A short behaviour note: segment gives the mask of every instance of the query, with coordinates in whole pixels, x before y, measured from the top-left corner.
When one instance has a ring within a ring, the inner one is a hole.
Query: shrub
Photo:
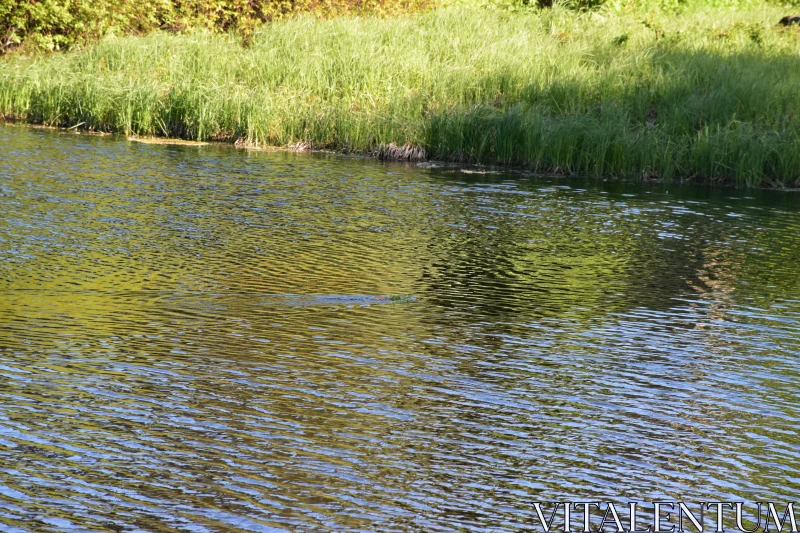
[[[24,44],[39,49],[58,50],[96,39],[107,34],[145,33],[157,29],[184,31],[195,28],[224,32],[234,31],[248,38],[256,26],[265,22],[301,13],[311,13],[323,17],[338,15],[361,15],[368,14],[382,16],[422,10],[431,6],[433,0],[0,0],[0,53]]]

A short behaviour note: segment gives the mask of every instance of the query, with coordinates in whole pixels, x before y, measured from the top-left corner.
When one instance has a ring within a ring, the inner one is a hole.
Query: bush
[[[59,50],[96,39],[107,34],[145,33],[157,29],[184,31],[195,28],[224,32],[234,31],[248,38],[256,26],[265,22],[301,13],[311,13],[324,17],[338,15],[391,15],[427,9],[433,0],[0,0],[0,53],[24,44],[38,49]]]

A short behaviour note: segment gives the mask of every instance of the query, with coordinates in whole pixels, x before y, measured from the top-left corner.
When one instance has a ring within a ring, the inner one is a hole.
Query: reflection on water
[[[512,530],[537,524],[532,502],[559,500],[792,500],[800,484],[797,383],[800,348],[800,216],[793,193],[536,179],[401,167],[327,156],[245,153],[214,147],[170,147],[7,127],[0,129],[0,523],[2,531],[393,531]],[[414,294],[414,302],[386,301],[391,294]]]

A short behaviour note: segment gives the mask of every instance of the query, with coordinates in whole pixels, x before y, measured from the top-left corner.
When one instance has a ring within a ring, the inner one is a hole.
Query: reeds
[[[0,114],[35,123],[146,135],[238,142],[240,146],[266,145],[325,148],[413,160],[421,157],[593,175],[722,181],[753,185],[799,186],[800,174],[800,30],[775,24],[784,13],[774,8],[692,8],[680,13],[614,9],[580,13],[559,8],[518,13],[487,9],[447,8],[400,18],[299,19],[263,25],[246,48],[233,36],[203,34],[110,38],[79,51],[46,55],[14,55],[0,60]]]

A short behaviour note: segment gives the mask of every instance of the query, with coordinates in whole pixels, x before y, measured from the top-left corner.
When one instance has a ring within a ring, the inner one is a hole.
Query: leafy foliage
[[[179,32],[194,29],[202,29],[223,32],[235,31],[249,40],[254,29],[262,23],[302,13],[310,13],[323,17],[338,15],[393,15],[426,9],[432,5],[432,0],[0,0],[0,53],[24,43],[35,48],[51,50],[63,49],[110,34],[144,33],[157,29],[166,29]]]

